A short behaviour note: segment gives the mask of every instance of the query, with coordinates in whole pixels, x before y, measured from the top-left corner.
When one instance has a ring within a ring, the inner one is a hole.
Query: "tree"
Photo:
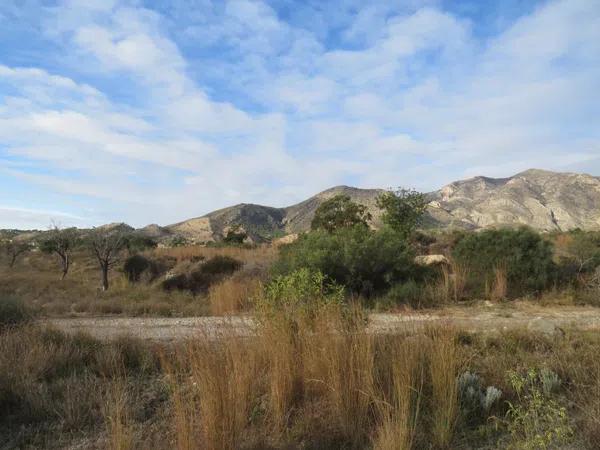
[[[385,224],[395,231],[405,237],[409,237],[421,223],[428,204],[426,195],[417,191],[410,189],[398,188],[400,189],[387,191],[377,196],[377,207],[383,210],[382,219]]]
[[[149,237],[136,233],[123,233],[124,245],[126,248],[129,255],[132,255],[145,250],[149,249],[153,249],[158,246],[157,242],[153,239]]]
[[[31,249],[31,246],[29,242],[14,239],[10,239],[2,242],[2,247],[4,251],[8,258],[8,264],[9,268],[13,268],[16,261],[19,256],[25,253]]]
[[[244,243],[248,236],[247,234],[241,226],[238,224],[233,226],[228,230],[226,235],[223,239],[223,243],[234,245],[240,245]]]
[[[323,202],[317,209],[311,224],[311,229],[315,230],[322,229],[330,233],[342,228],[349,228],[358,225],[368,226],[368,222],[372,218],[366,206],[353,202],[349,196],[345,194],[339,194]]]
[[[41,241],[40,246],[41,251],[48,254],[56,254],[59,259],[62,271],[61,279],[64,280],[68,273],[72,260],[72,252],[79,240],[78,231],[74,228],[61,229],[56,225],[54,225],[44,240]]]
[[[94,230],[90,239],[90,245],[92,252],[99,264],[101,271],[101,286],[103,291],[108,290],[109,286],[108,275],[111,268],[119,262],[123,248],[126,246],[126,237],[124,233],[117,230],[113,231],[99,230]]]
[[[586,272],[593,272],[600,264],[600,233],[596,232],[586,232],[579,230],[570,233],[570,240],[567,247],[567,250],[571,259],[577,264],[577,273],[580,275]]]

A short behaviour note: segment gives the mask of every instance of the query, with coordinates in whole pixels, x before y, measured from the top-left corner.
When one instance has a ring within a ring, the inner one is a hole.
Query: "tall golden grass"
[[[205,448],[209,450],[234,449],[239,447],[242,434],[248,423],[250,412],[257,399],[258,373],[261,354],[256,341],[224,336],[217,338],[205,335],[187,343],[184,350],[179,353],[176,362],[166,360],[165,366],[173,392],[173,414],[177,449],[186,450]]]
[[[456,339],[455,331],[447,327],[440,327],[429,330],[431,341],[428,349],[431,389],[430,409],[432,438],[439,448],[449,448],[451,443],[458,413],[458,395],[456,382],[460,366],[460,357]]]
[[[494,277],[492,283],[491,289],[489,294],[489,298],[494,301],[498,301],[505,300],[508,294],[508,286],[507,269],[503,266],[499,266],[494,269]]]
[[[261,286],[260,280],[255,278],[235,276],[234,276],[210,287],[208,295],[211,315],[223,315],[234,314],[250,310],[252,304],[252,300],[257,294]]]

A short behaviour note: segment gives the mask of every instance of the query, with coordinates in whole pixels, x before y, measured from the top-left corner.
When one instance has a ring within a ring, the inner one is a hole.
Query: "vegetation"
[[[222,449],[251,448],[364,448],[387,449],[450,448],[456,449],[503,448],[597,448],[599,419],[595,412],[600,404],[600,379],[594,369],[600,344],[598,334],[572,331],[561,341],[530,333],[468,334],[446,327],[429,327],[416,334],[369,334],[361,310],[345,309],[326,302],[311,320],[286,320],[280,315],[269,316],[251,337],[240,338],[228,333],[216,339],[209,335],[163,347],[124,338],[104,343],[83,335],[68,335],[32,324],[0,331],[0,446],[11,448],[66,448],[82,442],[104,448],[199,448]],[[289,286],[282,290],[299,299],[305,287],[318,284],[299,282],[297,296]]]
[[[0,242],[0,247],[3,251],[7,257],[8,263],[8,267],[12,269],[13,268],[18,257],[24,254],[30,250],[31,246],[29,242],[21,240],[13,239],[7,239]]]
[[[242,245],[248,237],[247,233],[242,229],[240,225],[232,226],[227,232],[227,233],[223,239],[223,242],[230,245]]]
[[[377,205],[383,212],[382,217],[383,223],[407,239],[421,224],[428,202],[425,194],[410,189],[398,188],[400,189],[388,191],[380,195],[377,199]]]
[[[109,287],[109,278],[108,276],[110,269],[120,262],[121,252],[126,245],[126,238],[124,234],[118,230],[95,230],[90,238],[90,245],[92,252],[100,267],[101,273],[101,285],[102,291],[107,291]]]
[[[351,292],[368,297],[386,291],[394,284],[419,276],[419,270],[414,263],[414,254],[407,241],[395,232],[389,229],[374,231],[366,229],[360,225],[349,228],[343,228],[334,232],[329,232],[317,230],[302,236],[295,242],[281,250],[281,256],[275,267],[275,274],[288,274],[303,268],[319,272],[345,287]]]
[[[22,325],[29,322],[33,317],[32,311],[20,300],[12,297],[0,297],[0,331],[6,328]]]
[[[366,206],[358,204],[352,201],[349,195],[339,194],[323,202],[317,209],[314,217],[311,223],[311,230],[324,230],[329,233],[345,228],[350,228],[361,225],[368,228],[368,223],[372,218]]]
[[[48,254],[55,254],[59,259],[61,270],[61,279],[64,279],[67,275],[72,262],[72,256],[74,248],[81,242],[77,230],[73,228],[61,229],[55,225],[39,244],[40,250]]]
[[[549,285],[552,280],[554,269],[552,243],[542,238],[540,234],[528,228],[515,229],[486,230],[476,233],[467,234],[458,242],[452,252],[453,258],[466,267],[470,273],[470,283],[476,294],[481,295],[495,291],[498,297],[502,298],[507,294],[514,296],[535,292],[539,292]]]

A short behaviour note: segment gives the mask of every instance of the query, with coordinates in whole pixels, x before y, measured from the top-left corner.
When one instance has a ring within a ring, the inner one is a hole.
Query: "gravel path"
[[[449,308],[427,312],[419,312],[384,314],[374,314],[370,316],[369,328],[371,332],[380,333],[417,330],[430,324],[447,323],[468,331],[494,332],[511,329],[523,328],[550,334],[572,327],[590,330],[600,330],[600,309],[584,307],[539,307],[523,304],[508,307],[495,305]],[[43,321],[69,333],[86,332],[97,338],[106,339],[127,335],[154,341],[174,341],[200,335],[216,337],[224,333],[245,336],[252,335],[255,325],[251,316],[231,316],[226,317],[158,318],[149,318],[95,317],[47,319]]]

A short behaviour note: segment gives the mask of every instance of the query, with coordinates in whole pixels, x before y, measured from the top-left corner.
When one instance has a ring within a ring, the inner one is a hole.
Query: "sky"
[[[502,177],[532,168],[600,174],[600,0],[519,1],[451,0],[369,0],[261,0],[1,0],[0,5],[0,228],[45,229],[53,222],[66,226],[89,226],[122,221],[138,227],[151,223],[169,224],[242,202],[284,207],[340,183],[361,187],[409,187],[424,191],[435,190],[452,181],[478,175]]]

